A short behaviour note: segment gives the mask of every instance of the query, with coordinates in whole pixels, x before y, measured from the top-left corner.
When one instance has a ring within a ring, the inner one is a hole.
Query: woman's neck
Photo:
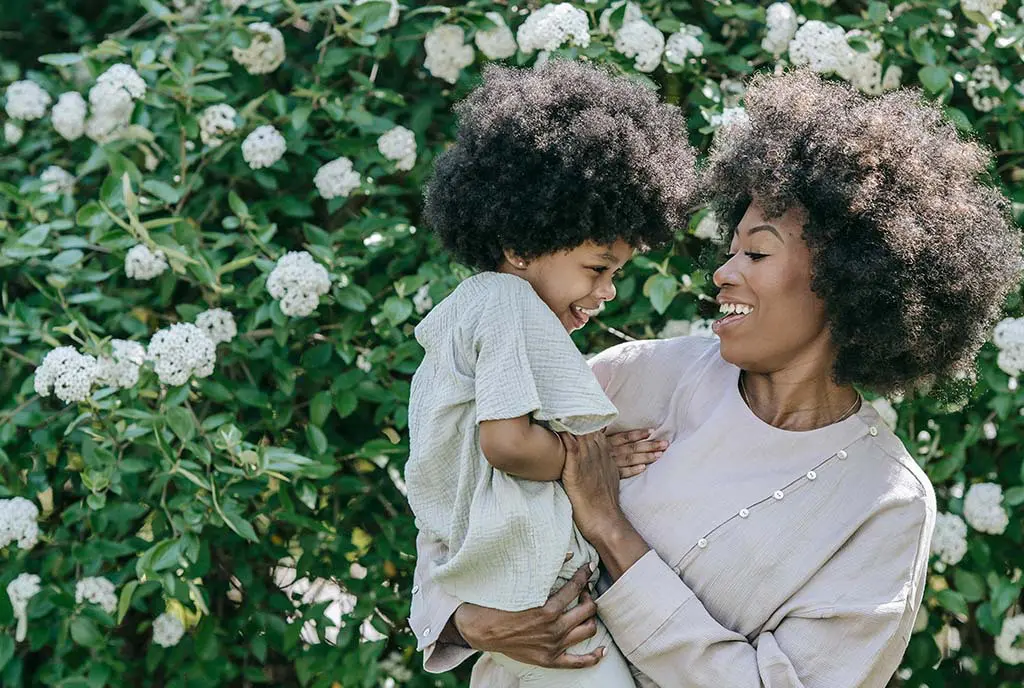
[[[752,412],[767,423],[782,429],[794,431],[806,431],[830,425],[852,415],[859,408],[860,396],[852,386],[835,384],[830,375],[831,365],[822,370],[820,366],[808,366],[803,368],[792,368],[771,373],[741,372],[740,381],[740,390]]]

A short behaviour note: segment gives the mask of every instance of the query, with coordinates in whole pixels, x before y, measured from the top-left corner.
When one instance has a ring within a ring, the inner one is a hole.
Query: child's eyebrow
[[[597,258],[611,262],[616,262],[618,259],[618,257],[614,255],[611,251],[607,251],[603,253],[598,255]]]

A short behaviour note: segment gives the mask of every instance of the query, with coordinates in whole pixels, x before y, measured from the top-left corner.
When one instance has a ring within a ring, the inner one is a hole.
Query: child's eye
[[[744,252],[751,260],[755,262],[760,260],[768,256],[768,254],[764,254],[753,252]],[[727,253],[725,257],[726,262],[732,259],[736,254],[734,253]]]

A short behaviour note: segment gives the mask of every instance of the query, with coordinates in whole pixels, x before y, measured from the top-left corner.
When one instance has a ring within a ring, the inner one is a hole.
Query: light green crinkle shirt
[[[520,480],[490,466],[479,447],[479,422],[530,415],[554,428],[580,434],[599,430],[613,420],[617,412],[556,315],[546,306],[527,281],[512,275],[485,271],[464,281],[417,326],[414,334],[426,353],[412,380],[409,412],[410,456],[406,469],[407,494],[419,529],[444,543],[446,555],[436,563],[433,579],[451,595],[465,601],[515,612],[542,604],[559,578],[567,578],[582,564],[599,558],[573,525],[570,503],[560,483]],[[570,564],[563,564],[567,550],[575,553]]]

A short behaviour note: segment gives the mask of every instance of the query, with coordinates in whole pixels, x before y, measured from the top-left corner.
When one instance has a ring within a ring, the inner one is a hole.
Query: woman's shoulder
[[[689,377],[704,366],[721,361],[718,351],[718,338],[695,336],[686,336],[667,339],[637,340],[618,344],[603,351],[590,359],[591,368],[602,382],[624,375],[631,377],[651,375],[661,378],[670,377],[676,380]]]
[[[900,504],[927,523],[933,522],[936,509],[936,500],[933,487],[926,473],[913,457],[896,434],[889,427],[869,403],[865,402],[856,418],[865,425],[866,432],[860,445],[856,450],[858,461],[851,462],[851,466],[861,466],[859,483],[864,496],[878,509],[887,509]]]

